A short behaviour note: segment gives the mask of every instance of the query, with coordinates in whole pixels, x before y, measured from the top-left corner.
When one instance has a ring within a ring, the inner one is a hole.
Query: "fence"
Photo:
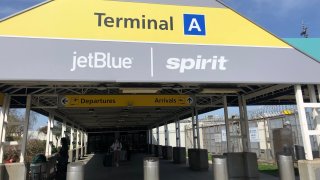
[[[251,146],[251,151],[257,153],[257,155],[260,160],[271,161],[275,161],[275,154],[273,144],[274,138],[272,134],[272,130],[279,128],[285,128],[283,127],[291,128],[292,132],[292,139],[294,144],[297,145],[303,146],[301,133],[300,128],[298,124],[298,117],[297,113],[292,113],[288,115],[281,115],[266,117],[258,118],[249,120],[249,130]],[[200,136],[201,148],[207,149],[209,153],[216,154],[222,154],[227,151],[226,133],[225,124],[223,119],[216,119],[209,121],[211,120],[200,121]],[[239,119],[235,119],[229,122],[230,128],[230,144],[233,152],[238,152],[242,151],[241,132],[240,124]],[[193,146],[192,130],[191,125],[185,125],[185,136],[186,148],[192,148]],[[313,151],[319,151],[316,143],[316,138],[312,138],[312,145]],[[311,129],[312,127],[312,119],[309,112],[308,117],[308,124]]]

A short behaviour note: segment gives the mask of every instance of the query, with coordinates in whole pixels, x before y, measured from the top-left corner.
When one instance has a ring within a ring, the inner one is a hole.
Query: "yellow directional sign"
[[[292,110],[283,110],[282,113],[284,115],[290,115],[294,113],[294,111]]]
[[[84,108],[103,107],[125,107],[129,106],[142,107],[174,107],[189,106],[193,104],[193,98],[188,95],[68,95],[60,97],[60,105],[64,107]]]
[[[2,93],[0,93],[0,106],[4,105],[3,104],[4,98],[4,94]]]

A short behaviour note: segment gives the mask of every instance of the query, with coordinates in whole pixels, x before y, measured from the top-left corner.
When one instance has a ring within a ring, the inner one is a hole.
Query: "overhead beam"
[[[279,90],[290,87],[291,86],[293,85],[275,85],[270,87],[269,87],[259,91],[249,94],[248,94],[244,96],[246,100],[248,100],[259,96],[273,92]]]

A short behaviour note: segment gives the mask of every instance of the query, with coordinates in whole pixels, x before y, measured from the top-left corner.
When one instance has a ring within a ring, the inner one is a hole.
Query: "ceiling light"
[[[129,94],[145,94],[156,93],[162,88],[120,88],[121,91],[122,89],[122,93]]]
[[[239,91],[239,89],[225,88],[205,88],[200,92],[203,94],[227,94],[238,93]]]

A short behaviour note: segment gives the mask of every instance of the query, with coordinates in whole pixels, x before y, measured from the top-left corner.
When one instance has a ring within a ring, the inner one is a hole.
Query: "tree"
[[[31,162],[32,158],[38,154],[44,154],[46,145],[46,141],[34,139],[30,140],[29,139],[26,153],[26,160],[27,162]]]
[[[52,133],[56,140],[57,144],[55,145],[56,149],[59,145],[58,142],[59,142],[58,140],[60,139],[62,135],[61,132],[62,128],[62,124],[60,123],[58,123],[53,127],[52,132]],[[47,130],[48,126],[46,126],[39,128],[38,131],[39,132],[46,134],[47,134]]]
[[[23,134],[24,124],[25,119],[24,114],[20,109],[10,109],[10,111],[8,117],[8,125],[6,131],[6,141],[17,141],[21,140]],[[37,115],[35,112],[31,111],[29,121],[29,128],[32,128],[37,121]]]

